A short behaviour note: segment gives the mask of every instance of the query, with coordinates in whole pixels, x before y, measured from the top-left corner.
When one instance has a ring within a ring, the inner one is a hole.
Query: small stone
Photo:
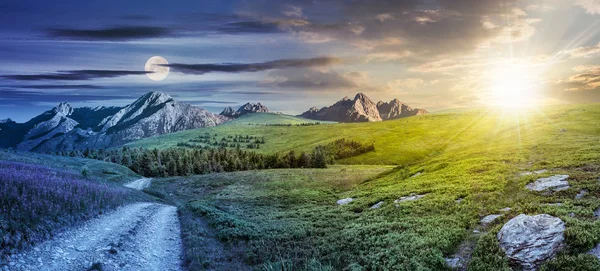
[[[464,199],[463,198],[459,198],[454,201],[458,204],[460,204]]]
[[[478,230],[477,229],[473,230],[473,233],[477,234],[482,233]]]
[[[594,217],[599,218],[600,216],[600,208],[598,208],[594,213]]]
[[[512,208],[508,207],[501,209],[498,211],[504,212],[508,212],[512,210]]]
[[[575,216],[575,214],[573,213],[569,213],[568,215],[569,217],[574,218]]]
[[[536,191],[538,192],[547,190],[554,191],[561,191],[570,188],[569,183],[567,180],[569,177],[569,175],[557,175],[546,178],[541,178],[532,183],[526,184],[526,188],[532,191]]]
[[[583,198],[589,193],[588,190],[584,189],[580,191],[575,197],[575,199],[581,199]]]
[[[415,174],[410,177],[410,178],[414,178],[419,176],[423,174],[422,172],[419,172]]]
[[[384,201],[381,201],[376,204],[370,207],[370,209],[379,209],[384,203]]]
[[[486,226],[493,222],[494,221],[498,218],[504,216],[501,214],[491,214],[493,215],[488,215],[483,218],[480,222],[482,226]]]
[[[348,204],[354,200],[353,198],[343,198],[345,199],[341,199],[337,201],[337,204],[340,205],[344,205]]]

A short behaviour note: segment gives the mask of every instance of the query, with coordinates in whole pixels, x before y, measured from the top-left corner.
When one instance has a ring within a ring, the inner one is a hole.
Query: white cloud
[[[585,9],[587,13],[592,14],[600,14],[600,0],[575,0],[575,4]]]

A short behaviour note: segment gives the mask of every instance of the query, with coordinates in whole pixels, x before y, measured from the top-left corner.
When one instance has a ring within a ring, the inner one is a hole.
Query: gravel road
[[[150,186],[152,178],[143,178],[124,184],[125,187],[127,187],[138,190],[142,190]]]
[[[89,221],[80,227],[60,234],[53,239],[37,246],[25,253],[11,256],[6,270],[33,270],[37,271],[54,270],[101,270],[105,271],[120,270],[181,270],[181,258],[182,252],[179,221],[177,216],[176,207],[153,203],[137,203],[128,205]],[[101,266],[100,269],[93,269],[93,266]]]

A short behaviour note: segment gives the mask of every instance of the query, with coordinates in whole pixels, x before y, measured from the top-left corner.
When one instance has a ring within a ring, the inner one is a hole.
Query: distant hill
[[[240,107],[236,110],[235,111],[232,107],[228,107],[223,110],[220,114],[221,115],[230,118],[237,118],[247,114],[256,113],[269,113],[269,112],[268,108],[260,103],[246,103]]]
[[[203,109],[184,103],[179,103],[167,94],[156,92],[151,92],[144,95],[128,106],[121,108],[117,107],[73,108],[67,103],[62,103],[25,123],[17,123],[9,121],[0,124],[0,135],[3,139],[0,143],[0,147],[8,148],[10,147],[25,151],[50,152],[90,148],[105,148],[120,145],[138,139],[191,129],[217,125],[223,123],[227,118],[213,114]]]
[[[226,123],[225,125],[289,125],[311,124],[322,123],[334,123],[336,122],[324,121],[317,121],[296,116],[288,115],[277,113],[255,113],[251,114],[247,114],[240,117],[235,120]]]
[[[373,122],[426,114],[429,113],[423,109],[415,109],[396,99],[389,102],[380,101],[376,104],[368,97],[364,93],[359,93],[352,99],[345,97],[331,106],[320,108],[314,107],[298,116],[310,119],[330,121],[347,122]]]

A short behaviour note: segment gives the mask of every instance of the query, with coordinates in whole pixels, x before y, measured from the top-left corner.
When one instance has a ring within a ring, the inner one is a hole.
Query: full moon
[[[168,76],[170,68],[166,66],[161,66],[168,64],[167,60],[164,58],[160,56],[154,56],[149,59],[148,60],[145,65],[145,71],[148,72],[147,75],[151,80],[156,81],[162,81]]]

